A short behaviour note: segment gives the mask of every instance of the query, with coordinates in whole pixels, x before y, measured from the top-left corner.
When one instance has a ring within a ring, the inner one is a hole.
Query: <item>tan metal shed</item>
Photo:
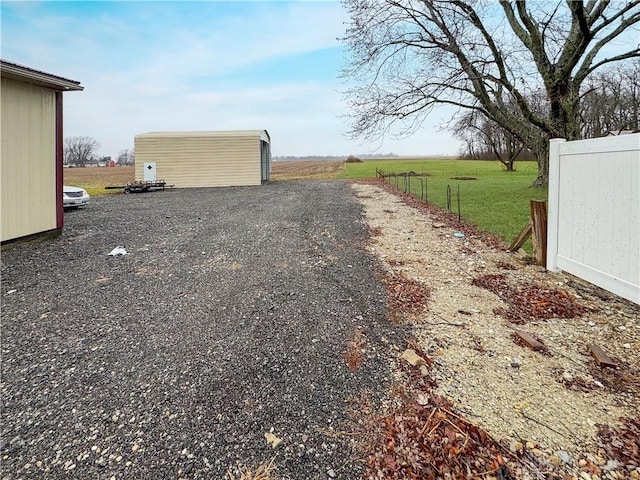
[[[258,185],[269,180],[271,168],[270,136],[266,130],[243,130],[237,131],[154,132],[137,135],[135,139],[135,179],[140,181],[149,180],[162,180],[169,184],[179,188]]]
[[[0,59],[1,87],[0,91],[1,137],[1,151],[0,160],[1,236],[2,244],[31,236],[58,232],[62,229],[64,215],[62,194],[63,182],[63,166],[62,95],[63,91],[84,90],[78,82],[6,61]]]

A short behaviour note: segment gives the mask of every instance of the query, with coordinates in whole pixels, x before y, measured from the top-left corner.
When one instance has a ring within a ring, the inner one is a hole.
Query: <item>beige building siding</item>
[[[261,185],[261,140],[268,142],[269,138],[265,131],[256,130],[252,131],[209,132],[164,132],[144,134],[135,137],[135,180],[144,180],[144,162],[156,162],[156,178],[179,188],[225,186]]]
[[[0,198],[2,203],[1,234],[2,242],[40,232],[56,229],[56,158],[55,91],[10,79],[2,78],[1,127],[1,146],[0,167],[1,189]]]

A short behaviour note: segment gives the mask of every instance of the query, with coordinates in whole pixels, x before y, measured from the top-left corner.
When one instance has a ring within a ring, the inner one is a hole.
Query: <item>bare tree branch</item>
[[[99,145],[97,141],[91,137],[83,136],[85,137],[67,137],[64,141],[64,159],[66,163],[78,166],[82,166],[92,160]]]
[[[411,134],[437,105],[446,105],[481,113],[536,155],[539,167],[538,185],[546,183],[548,140],[554,137],[579,138],[582,132],[580,110],[582,84],[600,67],[631,59],[639,54],[637,44],[603,57],[604,49],[640,21],[640,0],[614,3],[607,0],[536,2],[521,0],[500,0],[497,5],[490,1],[440,0],[342,0],[350,18],[344,41],[352,56],[342,76],[350,83],[345,95],[351,107],[352,127],[350,133],[353,137],[378,138],[401,126],[401,134]]]

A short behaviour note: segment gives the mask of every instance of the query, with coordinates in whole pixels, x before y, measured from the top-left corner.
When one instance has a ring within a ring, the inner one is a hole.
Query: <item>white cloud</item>
[[[292,73],[299,73],[298,59],[340,45],[336,38],[343,34],[345,14],[337,2],[245,3],[240,10],[213,2],[95,3],[88,2],[83,8],[93,8],[90,15],[73,9],[73,4],[49,3],[43,11],[32,5],[14,7],[11,14],[19,19],[2,25],[3,58],[81,81],[86,91],[65,93],[65,135],[90,135],[101,142],[101,154],[115,156],[123,148],[132,148],[135,134],[158,130],[197,130],[267,128],[272,135],[275,154],[345,154],[371,151],[380,145],[361,145],[344,137],[345,121],[339,117],[346,112],[338,91],[338,65],[330,64],[317,66],[325,74],[320,78],[302,74],[291,80]],[[381,150],[410,154],[423,152],[450,153],[458,148],[446,134],[429,132],[400,142],[386,140]],[[442,145],[443,152],[433,150],[433,145]]]

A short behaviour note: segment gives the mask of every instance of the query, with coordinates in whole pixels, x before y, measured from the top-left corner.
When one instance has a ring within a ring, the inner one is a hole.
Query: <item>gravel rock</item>
[[[606,464],[604,465],[602,469],[606,471],[610,471],[618,469],[621,465],[619,461],[613,460],[608,460]]]
[[[178,190],[134,195],[95,196],[88,208],[66,213],[64,235],[54,240],[17,246],[2,253],[2,399],[1,425],[3,478],[220,478],[234,465],[254,466],[273,457],[273,448],[265,442],[264,433],[272,429],[283,439],[275,465],[279,479],[318,478],[328,465],[342,465],[339,478],[357,478],[362,469],[348,440],[322,432],[346,428],[348,400],[367,390],[379,401],[391,374],[386,351],[401,340],[403,331],[386,320],[384,290],[375,277],[377,264],[362,247],[367,238],[361,207],[345,181],[272,183],[259,187]],[[357,324],[367,342],[362,367],[354,373],[347,368],[341,355]],[[127,256],[107,256],[115,246],[124,246]],[[295,446],[306,440],[303,456]]]
[[[406,349],[401,356],[401,358],[411,365],[416,367],[425,365],[425,359],[420,356],[412,349]]]
[[[571,464],[572,460],[571,455],[567,452],[563,450],[560,450],[556,452],[556,454],[564,464]]]
[[[515,368],[519,368],[521,367],[523,362],[521,358],[517,357],[513,357],[511,360],[511,364],[510,362],[511,367]]]
[[[515,440],[511,440],[509,448],[512,453],[521,453],[523,449],[523,444],[520,442]]]

